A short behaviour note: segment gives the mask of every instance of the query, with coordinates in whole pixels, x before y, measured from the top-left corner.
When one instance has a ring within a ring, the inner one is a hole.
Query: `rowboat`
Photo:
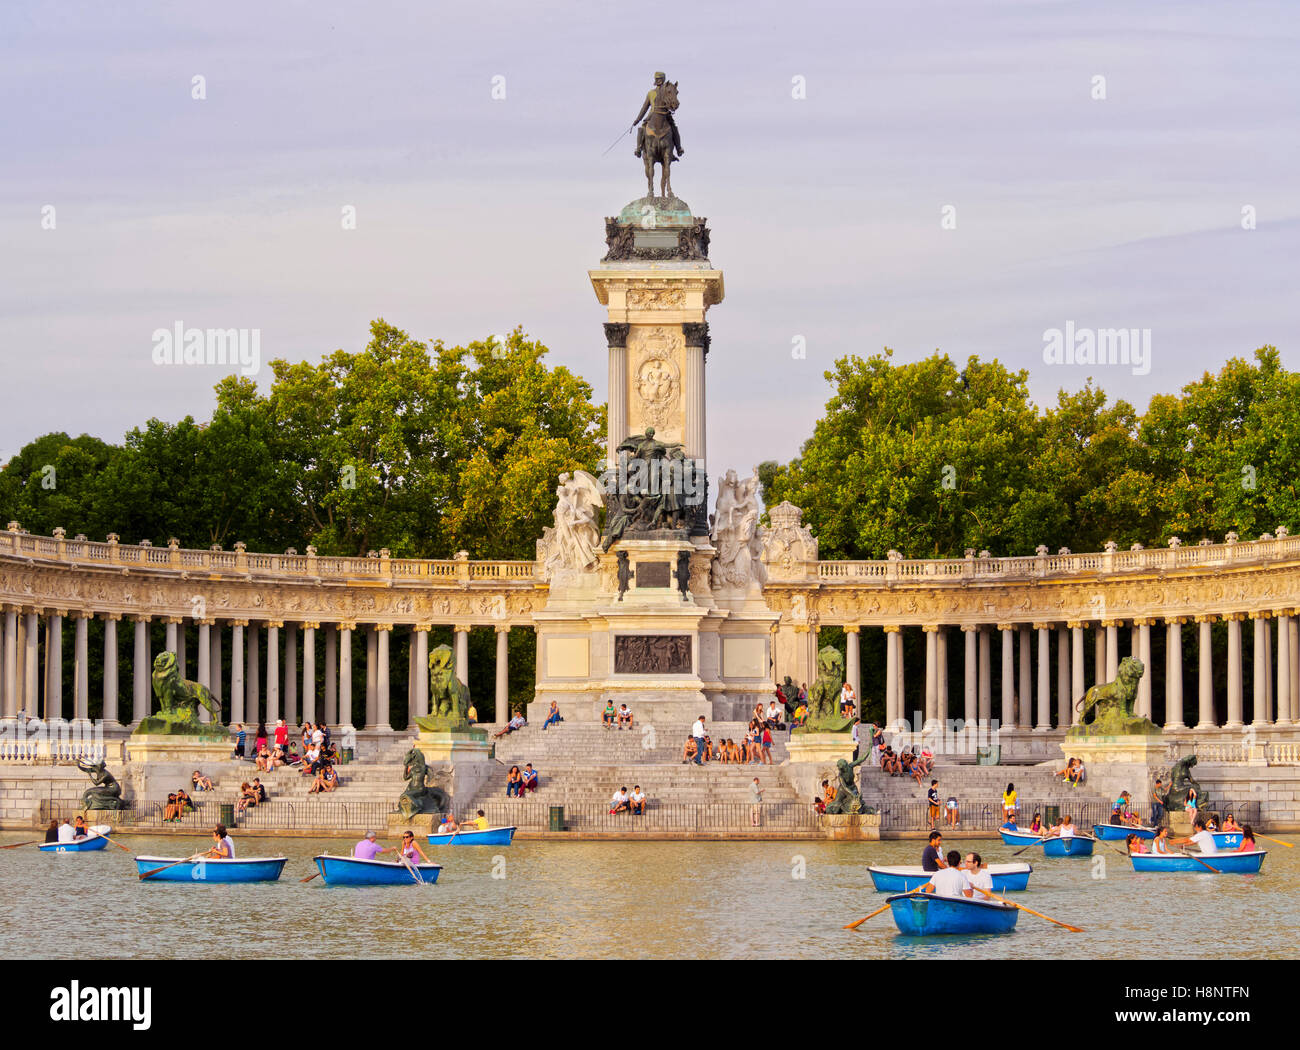
[[[1019,909],[1013,905],[961,897],[948,897],[927,893],[910,893],[891,896],[887,900],[900,933],[909,936],[923,936],[965,934],[999,934],[1013,932],[1018,919]]]
[[[81,839],[68,842],[53,842],[39,845],[38,849],[43,852],[57,853],[95,851],[105,849],[107,842],[107,834],[93,831],[90,835]]]
[[[377,885],[408,885],[436,882],[442,866],[435,863],[421,863],[414,865],[396,861],[325,855],[317,855],[314,860],[326,885],[372,886]]]
[[[515,826],[482,829],[462,830],[458,832],[434,833],[428,835],[427,842],[431,845],[510,845],[516,830]]]
[[[1216,873],[1229,874],[1243,874],[1256,873],[1260,870],[1267,851],[1256,851],[1206,854],[1196,855],[1179,853],[1167,854],[1132,854],[1131,858],[1134,872],[1187,873],[1211,874],[1211,867]]]
[[[1217,831],[1212,833],[1215,843],[1217,849],[1235,849],[1241,845],[1242,841],[1242,831]]]
[[[870,866],[868,870],[876,892],[902,893],[918,889],[930,880],[932,873],[927,873],[919,866]],[[992,880],[992,888],[994,892],[1022,891],[1026,889],[1032,865],[1023,863],[990,864],[986,870]]]
[[[999,828],[999,833],[1004,844],[1018,846],[1027,846],[1040,840],[1042,834],[1025,830],[1010,830]]]
[[[1094,850],[1096,839],[1089,835],[1076,835],[1066,837],[1052,836],[1043,840],[1043,849],[1045,857],[1088,857],[1092,855]]]
[[[240,859],[203,858],[194,860],[151,856],[135,856],[139,875],[166,865],[166,869],[149,876],[145,881],[237,883],[277,881],[287,861],[287,857],[275,857]]]
[[[1142,840],[1150,840],[1155,838],[1157,832],[1155,828],[1139,827],[1120,824],[1093,824],[1093,834],[1097,839],[1105,841],[1125,841],[1130,834],[1135,835]]]

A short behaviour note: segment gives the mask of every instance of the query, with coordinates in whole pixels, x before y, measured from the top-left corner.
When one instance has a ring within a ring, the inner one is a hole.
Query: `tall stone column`
[[[83,722],[89,720],[88,703],[89,692],[88,641],[88,622],[92,614],[87,610],[79,610],[73,614],[75,627],[74,636],[74,707],[76,720]],[[35,642],[35,630],[28,635],[31,642]]]
[[[1214,618],[1213,614],[1202,614],[1195,617],[1195,621],[1198,625],[1198,647],[1199,667],[1198,690],[1198,720],[1197,729],[1216,729],[1213,700],[1213,687],[1211,629]]]
[[[17,620],[16,665],[15,690],[13,695],[15,712],[19,710],[26,712],[27,708],[24,700],[26,665],[26,633],[27,619],[20,609]]]
[[[893,725],[899,717],[898,669],[899,658],[897,642],[899,637],[899,625],[886,625],[883,629],[885,633],[886,645],[886,725]]]
[[[62,685],[62,628],[63,616],[61,612],[56,610],[46,616],[46,671],[45,704],[42,714],[46,722],[63,718],[62,702],[63,698]]]
[[[1051,706],[1050,683],[1051,657],[1050,659],[1051,625],[1046,623],[1035,623],[1034,628],[1037,633],[1038,644],[1037,691],[1037,722],[1034,730],[1041,732],[1051,731]]]
[[[454,629],[455,635],[455,671],[457,679],[463,684],[468,686],[468,636],[470,628],[468,625],[456,625]]]
[[[1243,724],[1243,684],[1241,622],[1244,614],[1236,613],[1228,613],[1223,617],[1227,622],[1228,638],[1227,717],[1225,728],[1240,728]]]
[[[617,446],[629,436],[628,409],[627,338],[630,326],[625,323],[606,323],[604,327],[609,354],[609,392],[607,414],[607,466],[612,468],[617,466]]]
[[[1016,724],[1015,703],[1015,676],[1013,646],[1013,638],[1014,624],[998,624],[997,628],[1001,634],[1002,647],[1001,668],[1001,726],[1005,728],[1014,728]]]
[[[1106,636],[1107,632],[1103,621],[1099,621],[1094,630],[1094,685],[1104,683],[1108,680],[1106,676],[1107,660],[1107,643]]]
[[[279,631],[283,625],[282,621],[269,621],[267,625],[266,690],[266,720],[269,728],[281,718],[280,693],[280,642]]]
[[[383,730],[391,730],[390,691],[390,668],[389,664],[390,640],[393,623],[376,624],[377,673],[377,727]]]
[[[1070,726],[1070,710],[1072,705],[1071,692],[1071,645],[1068,624],[1059,624],[1057,631],[1057,729],[1064,730]]]
[[[924,729],[932,729],[938,719],[938,670],[937,637],[939,629],[937,625],[922,625],[926,644]]]
[[[210,628],[213,621],[207,619],[199,620],[197,625],[198,635],[198,655],[197,682],[211,690],[211,669]],[[199,709],[199,717],[202,722],[207,723],[211,722],[211,713],[200,704]]]
[[[353,726],[352,673],[352,632],[355,628],[355,623],[342,623],[339,630],[339,676],[338,685],[339,725],[344,728]]]
[[[298,687],[297,624],[287,623],[285,627],[284,706],[284,716],[288,724],[292,726],[300,724],[298,716]]]
[[[14,718],[17,711],[17,628],[18,612],[15,606],[6,606],[4,620],[5,639],[4,644],[3,668],[4,718]]]
[[[1067,625],[1070,629],[1072,640],[1071,680],[1069,711],[1065,726],[1072,726],[1077,723],[1079,712],[1076,706],[1085,693],[1084,625],[1082,621],[1070,621]]]
[[[327,725],[335,725],[339,724],[338,689],[339,685],[338,666],[338,646],[339,628],[336,624],[325,627],[324,709],[324,720]]]
[[[972,624],[962,624],[961,629],[964,642],[964,677],[963,720],[966,725],[976,724],[978,718],[978,627]]]
[[[1122,621],[1116,620],[1102,621],[1105,629],[1106,663],[1106,682],[1114,682],[1118,675],[1119,654],[1118,641],[1118,629]]]
[[[1267,665],[1265,654],[1270,641],[1267,616],[1266,612],[1252,611],[1250,615],[1254,625],[1253,629],[1252,670],[1253,674],[1252,691],[1252,724],[1256,726],[1264,726],[1270,723],[1267,705]]]
[[[991,727],[992,715],[991,672],[991,633],[987,625],[981,625],[978,630],[979,640],[979,678],[978,717],[981,727],[986,730]]]
[[[1186,620],[1181,617],[1166,618],[1167,636],[1166,703],[1166,714],[1164,729],[1184,729],[1183,678],[1183,666],[1181,626]]]
[[[1289,610],[1279,610],[1276,617],[1278,626],[1277,635],[1277,646],[1278,652],[1276,664],[1277,669],[1276,708],[1277,713],[1276,724],[1280,726],[1287,726],[1293,723],[1295,708],[1290,690],[1291,682],[1291,665],[1289,640],[1291,615]]]
[[[132,676],[133,680],[133,699],[132,722],[137,724],[149,715],[151,678],[150,657],[148,632],[149,616],[133,616],[134,628],[134,646]]]
[[[1019,702],[1017,716],[1017,727],[1024,730],[1031,730],[1033,722],[1033,691],[1031,637],[1030,624],[1021,624],[1018,629],[1019,647],[1019,671],[1017,684]]]
[[[222,708],[223,712],[228,712],[224,704],[225,694],[223,678],[222,633],[222,624],[213,619],[210,640],[210,687],[214,698]]]
[[[181,622],[180,618],[174,617],[164,617],[165,633],[165,649],[170,652],[176,654],[178,650],[178,644],[177,627]]]
[[[496,667],[494,719],[503,723],[509,721],[509,702],[508,641],[511,626],[498,624],[496,628]],[[856,643],[857,636],[855,627],[854,633],[849,636]]]
[[[1300,619],[1297,619],[1297,610],[1293,609],[1289,624],[1290,650],[1290,662],[1289,666],[1291,678],[1289,710],[1292,723],[1300,719]]]
[[[377,668],[378,652],[378,644],[377,631],[375,625],[366,625],[366,686],[364,727],[369,730],[378,726],[378,672]]]
[[[413,640],[415,655],[414,675],[415,679],[414,717],[421,718],[429,715],[429,657],[428,640],[432,625],[427,623],[415,624]]]
[[[706,376],[705,363],[708,341],[707,322],[683,323],[685,347],[686,379],[684,393],[686,398],[685,411],[685,454],[703,464],[706,460],[706,403],[705,390]]]
[[[1145,671],[1140,681],[1136,701],[1136,714],[1150,719],[1153,713],[1152,694],[1151,636],[1150,627],[1156,622],[1151,618],[1143,618],[1134,621],[1137,632],[1137,644],[1135,652]]]
[[[944,727],[951,715],[949,700],[949,670],[947,640],[947,629],[946,625],[940,625],[936,635],[936,649],[938,666],[937,677],[938,709],[938,726]]]
[[[247,721],[246,707],[245,658],[245,630],[249,621],[236,619],[231,621],[231,672],[230,717],[231,723],[242,724]]]
[[[177,618],[177,639],[176,650],[178,675],[183,680],[189,680],[187,656],[187,630],[185,618]]]
[[[855,696],[859,698],[859,714],[861,710],[861,687],[859,629],[858,625],[845,625],[846,643],[846,680],[852,688]]]
[[[304,622],[303,627],[302,701],[303,705],[302,717],[304,722],[317,725],[316,694],[316,632],[320,625],[316,622]]]
[[[898,719],[910,725],[912,724],[908,717],[906,698],[906,669],[904,655],[905,651],[904,644],[904,629],[906,625],[900,625],[895,643],[897,656],[895,665],[897,674],[896,691]]]
[[[39,622],[40,614],[39,610],[28,610],[25,614],[25,639],[24,643],[25,665],[23,703],[28,715],[34,717],[38,714],[39,680]],[[73,616],[82,616],[80,612]],[[84,670],[84,658],[81,664]]]
[[[247,649],[245,683],[246,705],[248,720],[255,725],[263,719],[261,712],[260,643],[260,627],[256,622],[250,621],[246,636]]]
[[[104,614],[103,686],[102,691],[102,718],[105,726],[114,727],[120,724],[119,701],[117,625],[122,615],[116,612]]]

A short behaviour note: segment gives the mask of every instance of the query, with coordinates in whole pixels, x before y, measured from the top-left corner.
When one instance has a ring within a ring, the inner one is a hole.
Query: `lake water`
[[[346,853],[350,840],[241,838],[236,841],[241,856],[285,854],[291,859],[279,883],[240,885],[139,882],[130,855],[113,847],[87,854],[44,854],[32,847],[0,851],[0,958],[213,958],[292,957],[308,950],[313,958],[766,958],[1131,958],[1151,951],[1188,958],[1295,958],[1300,955],[1300,850],[1273,845],[1259,876],[1134,875],[1127,860],[1099,844],[1093,860],[1048,860],[1026,853],[1034,868],[1029,891],[1010,898],[1086,930],[1075,935],[1023,912],[1012,935],[919,940],[900,938],[887,911],[850,933],[841,927],[884,904],[865,871],[867,863],[918,863],[922,843],[519,842],[508,848],[453,846],[429,854],[446,865],[436,886],[350,888],[298,881],[316,870],[310,858],[320,852]],[[132,835],[122,840],[138,853],[177,857],[207,846],[207,839]],[[950,841],[947,846],[974,848],[989,862],[1008,860],[1014,848],[990,840]],[[0,845],[25,840],[22,833],[4,833]]]

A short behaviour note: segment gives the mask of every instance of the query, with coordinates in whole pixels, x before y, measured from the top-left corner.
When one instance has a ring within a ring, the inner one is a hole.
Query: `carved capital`
[[[427,633],[431,632],[433,627],[432,623],[415,623],[412,628],[413,632],[418,633]]]
[[[894,624],[892,625],[885,625],[883,629],[885,633],[897,633],[901,632],[901,625]]]
[[[454,632],[458,633],[470,631],[472,625],[464,624],[458,624],[453,627]]]
[[[922,625],[922,631],[925,633],[937,633],[940,629],[940,625],[932,624]]]
[[[707,322],[684,322],[682,327],[686,348],[697,347],[702,348],[706,357],[710,346],[709,326]]]
[[[394,623],[378,623],[374,625],[374,630],[378,632],[392,632],[394,628]]]
[[[857,634],[860,630],[860,626],[855,624],[846,624],[841,626],[846,634]]]
[[[320,622],[316,621],[305,621],[301,623],[301,627],[305,630],[316,630],[320,628]]]
[[[1035,622],[1032,628],[1036,631],[1051,630],[1054,625],[1050,623],[1042,622]]]
[[[606,322],[604,327],[607,346],[612,349],[619,348],[626,348],[630,325],[626,323]]]
[[[996,626],[999,631],[1004,632],[1011,632],[1016,629],[1017,625],[1013,623],[998,623]]]

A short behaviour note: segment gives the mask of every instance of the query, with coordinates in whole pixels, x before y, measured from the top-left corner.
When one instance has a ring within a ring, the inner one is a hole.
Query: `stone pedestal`
[[[145,734],[129,736],[124,748],[127,762],[147,764],[165,762],[176,762],[203,769],[206,764],[209,768],[216,763],[228,761],[234,748],[234,739],[220,740],[195,736]]]
[[[852,762],[854,743],[849,733],[808,733],[794,732],[787,745],[788,759],[782,763],[782,770],[802,801],[810,802],[819,794],[822,779],[838,785],[837,762],[840,758]]]
[[[1068,737],[1060,744],[1064,757],[1078,757],[1084,762],[1086,775],[1085,790],[1105,795],[1110,800],[1117,798],[1122,790],[1128,790],[1132,796],[1134,809],[1145,820],[1149,815],[1151,803],[1150,795],[1157,769],[1169,765],[1167,742],[1161,734],[1124,736]]]
[[[881,819],[879,813],[867,814],[826,814],[821,816],[820,823],[828,838],[836,840],[879,840]]]
[[[387,815],[386,825],[392,838],[399,837],[401,831],[412,830],[418,838],[426,836],[432,832],[437,815],[430,813],[415,814],[408,819],[398,812],[392,812]]]
[[[477,729],[433,732],[421,730],[413,745],[420,750],[428,763],[449,762],[453,765],[488,761],[491,747],[486,731]]]

